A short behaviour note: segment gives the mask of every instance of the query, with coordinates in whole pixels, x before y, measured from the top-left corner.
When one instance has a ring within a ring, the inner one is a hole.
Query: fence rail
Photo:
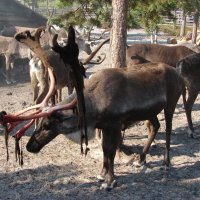
[[[183,11],[181,10],[176,10],[178,11],[174,11],[171,13],[175,16],[176,20],[176,24],[180,25],[182,23]],[[186,24],[190,26],[192,26],[194,20],[193,13],[190,14],[192,15],[187,15],[186,18]],[[169,24],[170,24],[174,23],[172,19],[170,19],[166,16],[163,16],[163,19],[164,23]]]

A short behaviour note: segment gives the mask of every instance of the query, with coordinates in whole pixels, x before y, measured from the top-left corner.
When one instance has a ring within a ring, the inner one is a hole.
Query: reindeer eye
[[[48,129],[50,127],[49,124],[50,123],[45,123],[47,122],[43,123],[43,127],[44,129]]]

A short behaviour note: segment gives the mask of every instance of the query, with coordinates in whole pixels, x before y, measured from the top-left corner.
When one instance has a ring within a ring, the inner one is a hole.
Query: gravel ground
[[[186,133],[187,125],[185,113],[182,107],[182,99],[180,99],[177,106],[174,116],[173,125],[173,132],[171,142],[171,161],[172,165],[169,171],[161,169],[165,144],[165,127],[163,113],[159,114],[159,118],[161,123],[161,127],[155,141],[156,142],[150,149],[147,159],[147,165],[140,168],[133,167],[128,161],[136,159],[138,154],[142,149],[147,139],[146,129],[143,122],[137,124],[125,132],[124,146],[122,152],[116,156],[115,165],[115,171],[117,183],[116,187],[111,191],[100,190],[100,184],[96,178],[101,169],[102,163],[102,156],[101,143],[97,138],[89,142],[90,151],[86,157],[80,154],[80,146],[71,142],[65,137],[61,135],[55,139],[38,154],[32,154],[26,151],[25,146],[30,137],[32,128],[23,138],[21,143],[24,155],[24,166],[20,167],[14,156],[14,142],[11,136],[9,143],[10,160],[6,162],[6,152],[4,142],[4,136],[0,133],[0,148],[1,152],[0,161],[0,200],[15,199],[31,200],[40,199],[48,200],[75,199],[108,199],[112,200],[117,199],[124,199],[122,200],[135,199],[151,200],[172,199],[180,200],[187,199],[200,199],[200,149],[200,138],[193,139],[188,138]],[[5,110],[9,113],[12,113],[30,105],[32,101],[32,94],[28,71],[23,74],[19,72],[17,77],[18,83],[11,85],[6,85],[2,77],[0,79],[0,110]],[[195,103],[193,110],[193,120],[196,131],[198,131],[200,125],[199,120],[200,99],[198,98]],[[107,67],[109,62],[109,56],[101,66],[96,66],[88,70],[88,75],[97,70]],[[101,51],[108,51],[108,45],[105,45]]]

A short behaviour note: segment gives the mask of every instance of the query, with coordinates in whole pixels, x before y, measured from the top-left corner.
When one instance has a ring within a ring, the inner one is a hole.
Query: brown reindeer
[[[37,104],[41,102],[45,97],[49,89],[49,84],[48,73],[46,73],[46,70],[42,63],[42,61],[36,56],[34,56],[29,62],[31,83],[33,91],[33,101]],[[73,89],[70,82],[69,75],[69,67],[65,66],[65,65],[58,54],[52,51],[46,51],[47,56],[50,64],[53,68],[55,74],[56,80],[56,90],[60,90],[64,87],[68,86],[68,94],[72,93]],[[58,96],[58,102],[61,101],[62,96]],[[54,105],[55,103],[55,98],[52,99]],[[57,95],[61,95],[60,91]]]
[[[53,51],[49,50],[50,51],[46,51],[50,65],[52,66],[55,73],[56,81],[56,87],[58,98],[53,97],[53,104],[55,104],[55,101],[60,102],[62,98],[62,88],[66,87],[67,85],[68,90],[68,94],[72,94],[74,87],[71,81],[70,80],[70,70],[69,66],[65,65],[59,54]],[[48,75],[45,70],[45,68],[42,63],[40,59],[35,55],[34,56],[29,62],[30,70],[31,83],[33,90],[33,101],[37,104],[41,102],[47,94],[49,86],[48,79]],[[81,63],[85,65],[90,63],[95,64],[100,64],[104,61],[105,57],[99,57],[101,58],[97,61],[91,61],[91,60],[105,43],[109,40],[107,39],[106,39],[98,45],[90,55],[84,60]],[[84,72],[87,68],[83,68]],[[83,46],[83,43],[79,44]],[[39,88],[38,86],[39,83]]]
[[[133,64],[152,62],[160,62],[165,63],[173,67],[176,67],[177,63],[182,59],[183,59],[187,56],[191,55],[190,60],[195,57],[191,56],[196,53],[195,52],[187,47],[183,46],[167,46],[156,44],[133,44],[132,46],[128,47],[127,48],[127,53],[126,57],[128,66],[132,67]],[[183,101],[185,106],[187,119],[189,127],[188,132],[188,136],[193,137],[194,129],[192,125],[191,116],[191,112],[192,106],[195,100],[197,95],[196,90],[191,88],[194,87],[199,87],[197,86],[193,86],[195,85],[190,83],[196,79],[195,73],[193,78],[191,74],[190,73],[190,78],[184,78],[186,87],[187,87],[188,91],[188,97],[187,104],[185,99],[186,91],[184,90],[182,95],[183,97]],[[190,79],[190,81],[187,80]],[[190,82],[189,84],[187,83]]]
[[[178,100],[184,86],[182,78],[178,74],[175,69],[165,64],[148,63],[137,66],[137,69],[133,68],[121,69],[105,69],[94,74],[89,80],[85,81],[85,86],[84,93],[86,108],[86,118],[88,129],[88,134],[89,138],[93,136],[96,128],[102,129],[103,139],[102,144],[104,156],[103,163],[103,168],[100,176],[105,180],[103,187],[110,187],[114,180],[114,160],[117,146],[119,145],[121,138],[121,129],[124,124],[130,125],[137,121],[145,120],[149,119],[151,126],[150,133],[148,136],[148,140],[140,156],[140,163],[144,163],[145,161],[148,150],[159,128],[159,122],[157,118],[157,114],[164,109],[166,124],[166,148],[164,156],[164,165],[169,166],[170,162],[169,155],[171,128],[172,130],[172,117]],[[73,113],[73,110],[55,112],[51,117],[43,118],[40,122],[37,128],[32,135],[27,145],[27,150],[34,153],[38,152],[47,144],[59,134],[64,134],[68,137],[74,137],[77,132],[79,135],[78,120],[76,114]],[[63,101],[60,105],[66,104],[76,97],[76,94]]]
[[[14,75],[15,77],[14,71],[13,69],[15,60],[19,58],[27,58],[28,56],[28,52],[27,54],[28,49],[27,47],[22,44],[21,44],[13,38],[11,37],[6,37],[0,36],[0,46],[1,46],[0,50],[0,54],[4,56],[5,58],[5,62],[6,66],[5,69],[5,73],[6,83],[9,84],[16,82]]]
[[[134,44],[132,45],[127,47],[126,54],[127,65],[138,64],[148,62],[160,62],[165,63],[173,67],[176,67],[177,62],[181,59],[188,55],[195,53],[195,52],[188,48],[184,46],[168,46],[157,44]]]
[[[188,94],[187,101],[186,98],[186,93],[184,93],[183,100],[184,106],[186,111],[186,115],[188,123],[188,136],[193,137],[194,131],[194,129],[192,121],[191,113],[193,105],[197,97],[200,90],[200,78],[199,80],[200,74],[200,53],[196,53],[188,56],[180,60],[177,64],[177,68],[178,68],[180,73],[184,80],[185,84],[187,88]]]

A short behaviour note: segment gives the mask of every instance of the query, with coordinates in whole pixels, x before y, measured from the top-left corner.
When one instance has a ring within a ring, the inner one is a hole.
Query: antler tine
[[[83,65],[88,64],[91,60],[96,54],[102,46],[110,40],[110,38],[108,38],[106,39],[99,44],[95,49],[82,63]]]
[[[40,43],[40,40],[39,40],[42,32],[45,31],[46,27],[44,26],[37,28],[35,32],[33,37],[35,38],[38,43]]]
[[[70,103],[62,105],[58,105],[53,107],[46,107],[48,108],[41,110],[43,111],[35,111],[35,113],[25,116],[21,116],[11,115],[8,114],[3,116],[3,120],[2,121],[6,123],[10,123],[20,121],[25,121],[33,119],[37,119],[43,117],[49,116],[50,115],[54,112],[60,110],[66,110],[71,109],[75,107],[77,103],[77,99],[75,97]],[[0,123],[2,123],[1,120]]]
[[[88,64],[101,64],[106,58],[106,54],[105,53],[101,53],[100,56],[99,55],[96,61],[89,61]],[[84,70],[86,70],[90,68],[90,66],[83,67],[86,69]]]

